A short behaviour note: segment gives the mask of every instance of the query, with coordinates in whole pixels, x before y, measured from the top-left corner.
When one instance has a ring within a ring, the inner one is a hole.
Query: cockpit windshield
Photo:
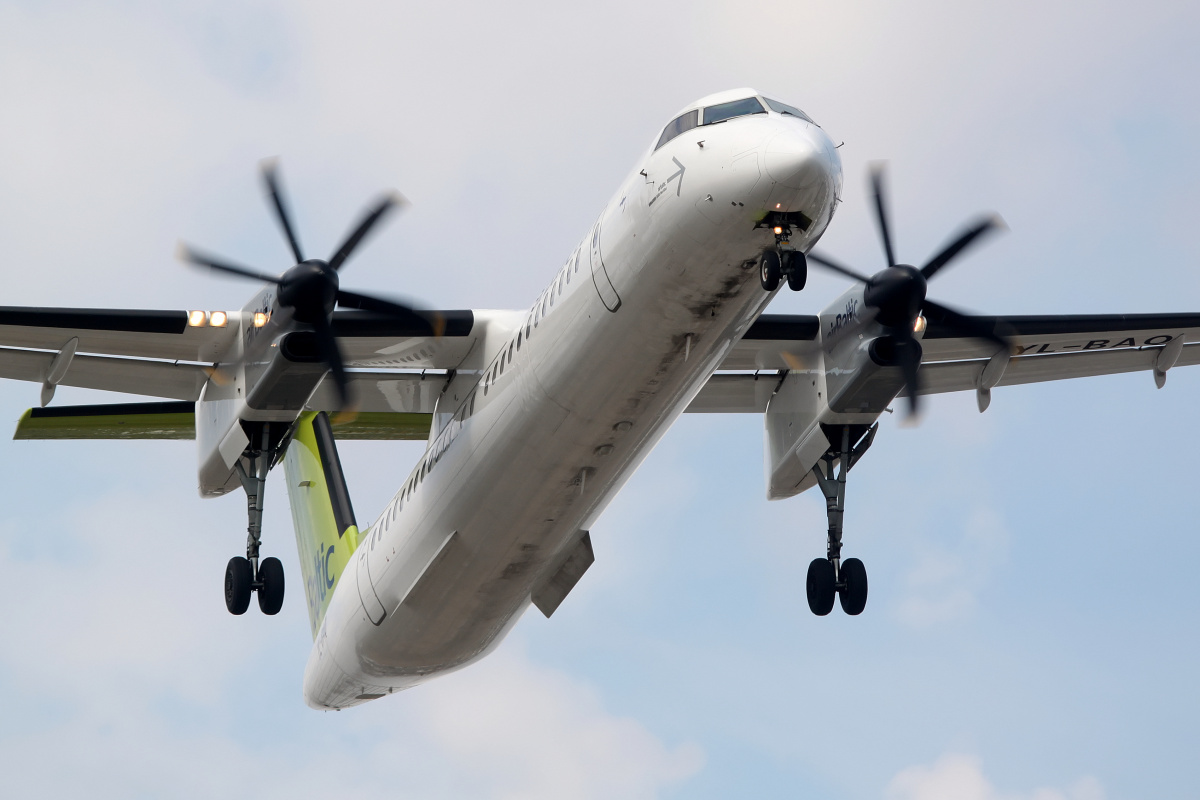
[[[816,124],[809,116],[799,109],[781,102],[767,98],[763,98],[769,107],[774,111],[781,114],[794,116],[804,120],[815,125]]]
[[[703,124],[708,125],[747,115],[767,113],[756,97],[751,97],[704,108]]]
[[[764,101],[772,111],[780,114],[797,117],[815,125],[814,121],[800,109],[768,98],[749,97],[733,101],[705,107],[701,110],[693,109],[681,115],[667,125],[655,147],[656,150],[683,133],[698,127],[719,123],[738,117],[767,113],[767,109],[762,105]]]
[[[685,132],[698,126],[698,111],[694,109],[678,117],[666,126],[655,148],[656,150],[674,138]]]

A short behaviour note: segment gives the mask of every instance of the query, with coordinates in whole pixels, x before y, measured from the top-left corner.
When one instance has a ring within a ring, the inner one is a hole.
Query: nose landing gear
[[[842,529],[845,501],[845,488],[848,473],[870,446],[878,428],[878,423],[869,427],[845,425],[840,429],[840,447],[831,447],[812,470],[826,500],[829,525],[827,541],[827,558],[813,560],[809,566],[806,582],[806,592],[810,609],[815,615],[823,616],[831,613],[836,594],[844,612],[850,615],[860,615],[865,608],[868,587],[865,567],[859,559],[851,558],[841,561]]]
[[[224,587],[227,609],[234,615],[244,614],[249,607],[251,594],[257,590],[260,610],[266,615],[275,615],[281,610],[284,596],[285,583],[283,566],[277,558],[269,557],[259,561],[263,512],[263,499],[267,474],[278,453],[278,446],[271,448],[270,425],[263,424],[261,448],[254,450],[247,448],[235,466],[247,495],[248,532],[245,558],[237,555],[228,562],[225,575]]]
[[[790,290],[799,291],[804,288],[807,278],[807,259],[803,252],[796,250],[766,250],[760,260],[760,283],[765,291],[775,291],[785,276]]]

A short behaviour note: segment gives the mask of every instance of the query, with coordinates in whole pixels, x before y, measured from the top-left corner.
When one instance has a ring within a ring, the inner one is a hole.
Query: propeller
[[[181,244],[178,257],[185,263],[234,276],[277,285],[276,308],[264,329],[231,370],[262,358],[267,348],[283,334],[305,326],[313,331],[321,360],[328,366],[337,390],[341,409],[352,407],[344,357],[332,329],[332,315],[335,307],[362,309],[390,316],[409,327],[427,331],[429,335],[441,336],[446,325],[440,314],[420,310],[406,303],[340,289],[339,271],[375,227],[391,212],[405,203],[398,194],[386,194],[369,207],[329,260],[306,259],[294,229],[288,205],[280,184],[277,162],[267,159],[260,165],[262,179],[276,219],[295,259],[296,264],[280,275],[269,274],[197,250]]]
[[[928,281],[985,234],[1006,227],[997,215],[983,216],[971,223],[920,268],[896,262],[884,186],[884,169],[879,164],[872,166],[871,177],[875,216],[887,264],[885,269],[868,276],[821,254],[808,253],[808,261],[865,284],[863,319],[876,321],[888,329],[887,354],[903,371],[909,402],[909,418],[916,416],[919,404],[921,347],[914,335],[918,316],[933,314],[938,322],[959,335],[989,341],[1009,349],[1010,343],[985,324],[974,318],[927,298]]]

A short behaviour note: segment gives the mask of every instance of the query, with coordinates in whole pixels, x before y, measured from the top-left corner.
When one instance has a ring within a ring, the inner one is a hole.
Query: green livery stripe
[[[13,438],[19,440],[76,439],[195,439],[194,405],[190,402],[150,402],[143,403],[67,406],[27,409],[20,418]]]
[[[428,438],[432,422],[432,413],[380,412],[361,412],[348,421],[334,421],[332,426],[335,437],[340,440],[424,440]]]
[[[195,439],[194,405],[190,402],[149,402],[145,403],[113,404],[35,408],[26,410],[18,422],[13,438],[18,440],[79,439]],[[432,414],[423,413],[386,412],[363,412],[345,421],[335,421],[332,425],[333,435],[340,440],[425,440],[429,436]]]
[[[304,412],[298,420],[284,458],[287,490],[292,513],[312,632],[315,638],[334,591],[357,546],[359,532],[355,523],[328,417],[324,412]]]

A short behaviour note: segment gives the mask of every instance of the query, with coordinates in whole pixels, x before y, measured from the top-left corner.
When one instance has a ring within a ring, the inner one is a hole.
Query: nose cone
[[[767,143],[765,157],[765,168],[772,180],[785,187],[798,190],[815,190],[824,187],[835,173],[840,173],[840,163],[832,144],[820,129],[813,126],[802,127],[798,124],[778,133]]]
[[[842,174],[840,158],[834,145],[819,127],[798,121],[789,123],[766,142],[761,155],[766,176],[770,179],[771,187],[765,206],[767,210],[789,213],[801,212],[813,224],[799,228],[804,232],[804,239],[793,238],[793,243],[798,247],[817,241],[832,218],[841,186]]]

